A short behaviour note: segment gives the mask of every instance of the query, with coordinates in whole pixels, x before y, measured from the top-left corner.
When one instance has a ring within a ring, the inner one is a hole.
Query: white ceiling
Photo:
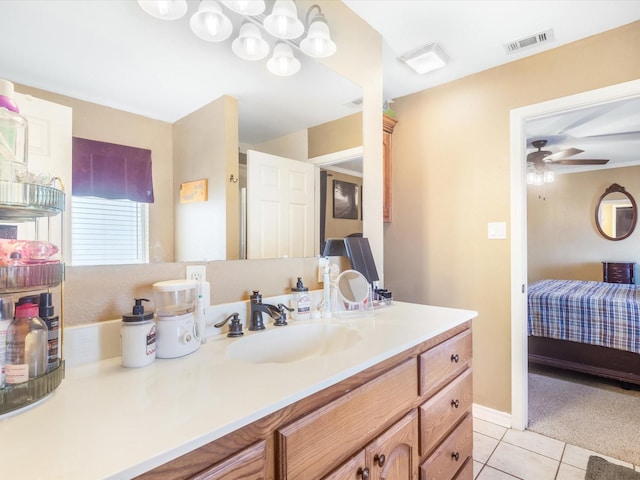
[[[311,60],[302,58],[303,68],[295,77],[281,78],[268,74],[262,62],[248,62],[234,57],[229,48],[232,38],[220,44],[205,43],[190,32],[188,25],[189,16],[197,9],[198,0],[188,0],[189,10],[186,16],[176,21],[157,20],[144,13],[134,0],[1,0],[0,8],[0,78],[172,122],[226,93],[238,98],[241,142],[254,143],[344,116],[356,111],[349,103],[362,95],[359,88]],[[384,94],[387,99],[397,98],[614,28],[640,19],[640,0],[466,1],[372,0],[345,0],[345,4],[384,36]],[[437,42],[451,58],[451,63],[443,69],[420,77],[395,58],[424,44]],[[503,44],[550,28],[554,31],[554,41],[512,54],[506,54]],[[559,130],[540,128],[535,134],[551,136],[566,135]],[[303,18],[310,1],[298,0],[299,16]],[[230,14],[237,30],[241,19]]]

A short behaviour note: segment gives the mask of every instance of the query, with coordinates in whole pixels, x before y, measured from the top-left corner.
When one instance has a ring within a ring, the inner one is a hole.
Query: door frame
[[[603,103],[640,96],[640,79],[626,82],[518,108],[511,110],[510,118],[511,194],[511,362],[511,427],[523,431],[528,425],[528,357],[526,318],[527,308],[526,296],[527,280],[527,211],[526,164],[523,160],[526,156],[526,144],[525,125],[528,121]]]

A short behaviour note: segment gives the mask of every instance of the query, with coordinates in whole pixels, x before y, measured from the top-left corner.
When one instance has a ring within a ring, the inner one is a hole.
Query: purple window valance
[[[127,199],[138,202],[149,203],[154,203],[152,173],[151,150],[73,137],[72,152],[72,194],[76,196],[92,196],[109,199]]]

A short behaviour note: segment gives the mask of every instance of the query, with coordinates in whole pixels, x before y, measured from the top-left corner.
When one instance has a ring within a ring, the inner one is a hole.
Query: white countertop
[[[290,363],[250,364],[225,357],[226,347],[237,340],[223,336],[211,338],[190,356],[173,359],[158,359],[150,365],[139,369],[122,368],[118,357],[82,366],[67,368],[65,379],[54,393],[39,403],[16,414],[0,418],[0,477],[13,480],[50,480],[127,479],[158,466],[363,370],[475,317],[477,312],[395,302],[392,306],[375,310],[371,317],[349,320],[337,318],[289,323],[338,323],[356,329],[362,339],[350,348],[332,356],[314,357]],[[264,334],[249,332],[243,337]]]

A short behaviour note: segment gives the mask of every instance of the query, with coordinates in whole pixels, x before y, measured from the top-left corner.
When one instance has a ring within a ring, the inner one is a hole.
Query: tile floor
[[[474,417],[474,435],[473,440],[474,480],[584,480],[586,466],[590,455],[597,455],[611,462],[634,468],[631,464],[544,436],[533,432],[512,430]],[[634,469],[640,473],[640,466],[636,465]]]

